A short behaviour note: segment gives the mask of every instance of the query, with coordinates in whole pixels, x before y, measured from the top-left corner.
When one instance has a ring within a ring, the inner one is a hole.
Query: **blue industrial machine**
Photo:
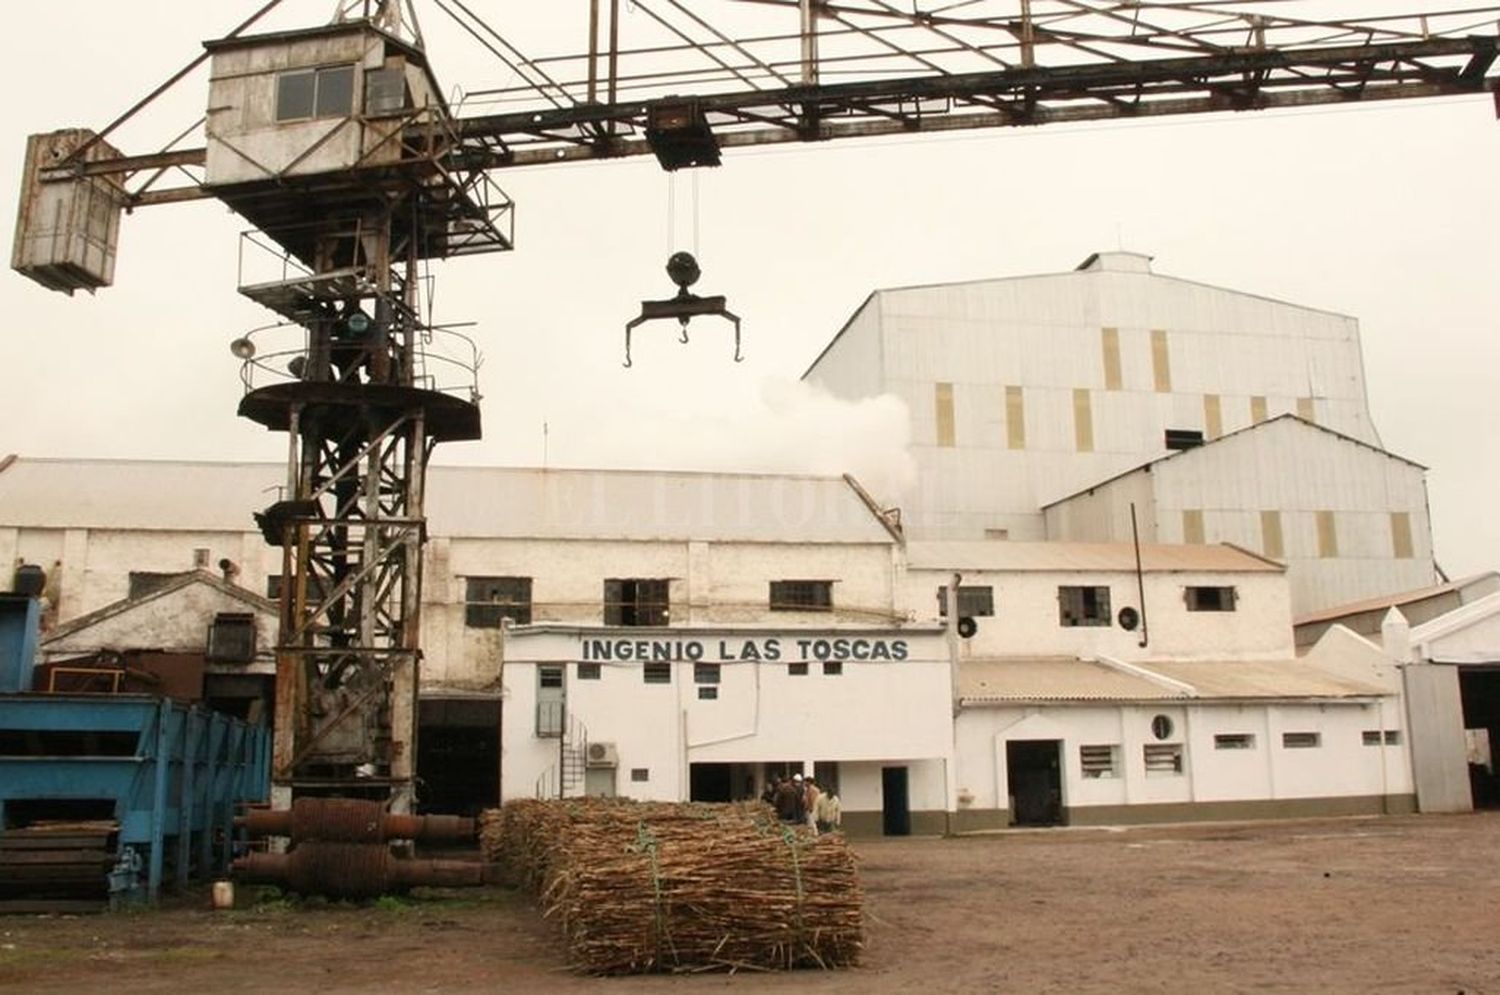
[[[269,784],[270,739],[266,728],[156,695],[31,693],[31,675],[37,639],[37,603],[30,597],[0,596],[0,911],[76,909],[146,899],[155,900],[168,868],[178,885],[193,876],[223,873],[228,868],[236,806],[266,800]]]

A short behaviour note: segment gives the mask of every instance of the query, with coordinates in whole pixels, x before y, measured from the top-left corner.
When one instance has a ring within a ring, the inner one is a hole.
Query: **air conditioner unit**
[[[586,753],[586,763],[588,767],[595,768],[618,767],[618,751],[615,743],[601,742],[592,742],[587,744]]]

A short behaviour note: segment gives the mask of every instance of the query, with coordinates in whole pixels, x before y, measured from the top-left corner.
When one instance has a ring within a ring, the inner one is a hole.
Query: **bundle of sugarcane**
[[[486,816],[486,851],[492,859],[517,862],[516,876],[534,887],[538,882],[544,914],[561,922],[574,966],[593,973],[842,967],[856,962],[862,945],[862,900],[853,857],[841,836],[814,837],[799,827],[783,826],[761,802],[732,805],[641,803],[592,800],[508,803],[497,818]]]

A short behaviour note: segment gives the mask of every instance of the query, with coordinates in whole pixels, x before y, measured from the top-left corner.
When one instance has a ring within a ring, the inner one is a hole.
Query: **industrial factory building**
[[[863,304],[803,376],[843,399],[895,394],[909,405],[919,482],[911,494],[876,496],[902,508],[904,525],[913,539],[1130,540],[1130,502],[1135,502],[1142,540],[1172,543],[1233,542],[1288,562],[1298,613],[1435,583],[1423,467],[1384,452],[1368,411],[1357,322],[1354,318],[1153,273],[1150,257],[1126,251],[1093,254],[1073,272],[877,291]],[[1209,451],[1188,460],[1163,458],[1206,443]],[[1172,479],[1151,483],[1158,468]]]
[[[1396,680],[1372,644],[1351,650],[1339,640],[1295,662],[1287,574],[1280,562],[1228,545],[1131,543],[912,542],[852,478],[618,471],[433,468],[429,482],[418,776],[425,805],[460,812],[519,796],[595,793],[657,799],[744,797],[780,771],[812,772],[839,792],[850,832],[932,832],[1029,824],[1410,810],[1412,788]],[[262,504],[282,472],[274,465],[20,459],[0,473],[0,555],[46,568],[51,628],[41,637],[44,657],[191,649],[163,636],[153,606],[175,605],[175,630],[211,637],[229,616],[252,617],[255,650],[240,661],[207,660],[210,680],[268,681],[266,621],[283,562],[242,510]],[[956,573],[959,626],[946,628],[947,587]]]

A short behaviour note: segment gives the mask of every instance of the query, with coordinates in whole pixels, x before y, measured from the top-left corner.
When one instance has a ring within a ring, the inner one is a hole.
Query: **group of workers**
[[[773,806],[782,822],[790,824],[805,824],[816,834],[838,831],[841,823],[841,811],[839,797],[831,791],[823,790],[811,776],[805,778],[800,772],[788,778],[778,775],[772,777],[761,796],[762,800]]]

